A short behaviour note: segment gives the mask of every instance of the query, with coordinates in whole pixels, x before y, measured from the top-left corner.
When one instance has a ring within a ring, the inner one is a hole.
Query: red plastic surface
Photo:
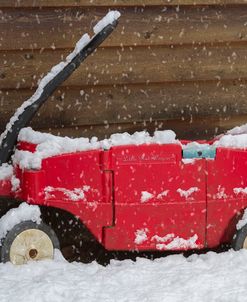
[[[231,241],[236,230],[236,223],[246,207],[247,207],[247,193],[236,193],[236,189],[243,189],[247,187],[247,151],[234,149],[218,148],[215,160],[208,160],[207,166],[208,174],[207,197],[207,241],[208,247],[213,247],[225,242],[231,242]]]
[[[99,150],[79,152],[51,157],[43,160],[41,169],[36,171],[16,169],[16,177],[20,179],[20,187],[15,196],[30,203],[61,208],[79,217],[92,233],[107,249],[114,250],[182,250],[207,247],[214,247],[222,243],[231,241],[236,228],[236,223],[247,206],[247,151],[222,148],[217,148],[216,159],[198,159],[183,161],[181,146],[176,144],[164,145],[153,144],[147,145],[114,147],[107,151]],[[10,181],[0,183],[0,195],[11,194]],[[20,143],[18,148],[34,152],[36,147],[34,144]]]
[[[19,141],[17,144],[17,148],[20,150],[32,152],[32,153],[35,152],[37,145],[35,144],[23,141]]]
[[[109,186],[111,178],[108,173],[103,173],[101,159],[101,151],[87,151],[61,155],[48,158],[43,160],[41,170],[36,171],[28,170],[21,172],[21,195],[19,192],[19,198],[26,200],[30,203],[57,207],[66,210],[79,217],[100,242],[102,242],[103,227],[112,225],[112,216],[111,191],[107,185]]]
[[[0,180],[0,196],[14,196],[14,195],[11,189],[12,189],[11,180],[9,179],[5,180]]]
[[[189,246],[191,237],[196,236],[198,240],[192,245],[201,249],[205,244],[206,205],[205,184],[205,160],[197,160],[190,164],[183,164],[181,157],[182,151],[180,145],[143,145],[141,146],[127,146],[116,147],[111,149],[112,169],[114,173],[115,227],[105,230],[106,247],[110,249],[132,249],[145,250],[156,249],[156,245],[161,249],[161,241],[163,250],[167,249],[171,246],[175,249],[185,249]],[[141,231],[145,231],[147,239],[140,243],[136,244],[138,241],[138,235]],[[143,195],[149,196],[146,201]],[[188,190],[192,190],[190,195]],[[187,193],[188,196],[182,195]],[[164,240],[169,237],[169,240]]]

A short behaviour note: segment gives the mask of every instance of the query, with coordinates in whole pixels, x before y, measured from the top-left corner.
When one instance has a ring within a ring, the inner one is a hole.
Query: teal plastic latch
[[[195,158],[215,158],[216,154],[216,148],[212,146],[208,146],[207,148],[204,147],[200,149],[201,148],[195,147],[197,148],[185,148],[183,151],[183,158],[190,158],[188,159]]]

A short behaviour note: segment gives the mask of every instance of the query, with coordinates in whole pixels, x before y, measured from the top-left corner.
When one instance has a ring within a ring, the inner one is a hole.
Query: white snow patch
[[[32,143],[37,145],[36,150],[34,153],[28,151],[16,150],[13,158],[13,162],[22,168],[33,169],[40,169],[41,165],[42,159],[61,154],[82,151],[101,149],[108,149],[113,146],[128,145],[135,145],[155,143],[160,143],[162,136],[162,144],[168,144],[172,143],[177,144],[180,142],[175,139],[175,132],[173,136],[170,130],[160,131],[156,131],[153,137],[150,136],[148,132],[144,131],[140,132],[136,132],[132,135],[127,133],[119,133],[111,135],[110,138],[100,141],[96,137],[90,138],[76,138],[72,139],[68,137],[60,137],[53,135],[32,130],[30,127],[21,130],[17,140]]]
[[[44,190],[45,194],[45,199],[48,199],[54,196],[53,194],[56,192],[61,192],[65,195],[66,199],[66,200],[70,200],[75,201],[81,200],[85,198],[84,190],[80,188],[75,188],[72,190],[71,190],[64,188],[47,186]],[[88,191],[87,187],[86,185],[86,190]]]
[[[141,194],[141,200],[140,198],[141,203],[144,203],[148,201],[153,198],[161,199],[166,196],[168,195],[169,191],[170,190],[165,190],[160,193],[156,195],[151,193],[147,191],[142,191]]]
[[[177,192],[181,195],[179,196],[183,197],[187,198],[195,192],[199,191],[199,188],[197,187],[191,187],[190,189],[186,190],[180,189],[182,188],[177,189]]]
[[[135,235],[135,241],[134,239],[135,244],[139,244],[138,245],[143,243],[144,242],[148,240],[148,238],[147,234],[148,230],[147,228],[142,228],[144,229],[140,229],[136,230]]]
[[[175,235],[172,233],[173,234],[168,234],[162,237],[158,236],[159,235],[154,235],[151,239],[151,241],[163,242],[167,242],[169,240],[174,239]]]
[[[243,188],[235,188],[233,189],[234,193],[238,195],[238,194],[242,193],[243,194],[247,194],[247,187]]]
[[[98,141],[93,138],[90,140],[87,138],[76,138],[72,139],[68,137],[60,137],[49,134],[34,131],[30,128],[26,128],[21,130],[19,137],[19,140],[37,144],[36,150],[34,153],[27,151],[20,150],[16,150],[13,159],[14,164],[18,164],[21,168],[34,169],[40,169],[41,165],[42,159],[46,158],[60,154],[82,151],[92,150],[99,149],[100,145]]]
[[[181,238],[179,237],[175,237],[170,243],[166,244],[157,244],[156,247],[161,250],[165,248],[167,250],[182,249],[180,248],[190,249],[197,248],[196,239],[197,241],[198,237],[195,233],[195,235],[191,237],[188,239]]]
[[[221,199],[226,199],[227,197],[227,195],[225,193],[225,188],[220,186],[219,184],[218,189],[218,191],[216,195],[216,198]]]
[[[11,187],[12,192],[15,192],[19,190],[20,186],[20,179],[18,179],[14,174],[11,178],[11,183],[12,189]]]
[[[6,164],[2,164],[0,167],[0,181],[3,180],[7,180],[11,178],[13,174],[13,166],[5,163]]]
[[[8,232],[9,231],[16,225],[24,221],[28,221],[30,220],[39,224],[41,221],[41,214],[40,209],[38,206],[34,205],[29,205],[26,203],[21,203],[18,208],[14,208],[10,210],[4,215],[1,217],[0,222],[0,239],[4,238]]]
[[[195,162],[195,158],[182,158],[182,162],[185,164],[194,164]]]
[[[210,149],[211,145],[207,144],[201,144],[197,142],[193,141],[195,142],[191,142],[185,145],[182,145],[183,150],[188,150],[192,149],[196,151],[199,151],[206,150]]]
[[[121,15],[119,11],[110,11],[107,15],[100,20],[94,27],[93,30],[95,34],[97,34],[105,27],[110,24],[111,24],[121,16]]]
[[[238,148],[242,149],[247,148],[247,134],[242,134],[236,135],[228,134],[219,138],[219,140],[213,143],[215,144],[212,144],[216,147],[221,147],[234,148]]]
[[[155,196],[147,191],[142,191],[141,194],[141,203],[145,203],[146,202]]]
[[[74,49],[73,52],[70,53],[66,58],[66,62],[71,62],[80,51],[87,45],[90,41],[91,40],[89,35],[88,34],[84,34],[76,44]]]
[[[163,197],[168,195],[169,191],[170,190],[164,190],[164,191],[158,194],[157,197],[158,199],[162,199]]]
[[[89,191],[91,187],[88,185],[84,185],[83,188],[84,191],[87,192]]]
[[[167,130],[163,131],[156,131],[155,130],[153,139],[156,143],[160,144],[164,144],[173,143],[176,141],[176,135],[174,131],[170,130]]]
[[[239,230],[247,224],[247,208],[246,210],[245,208],[244,213],[242,217],[238,222],[236,226],[236,229]]]
[[[164,250],[183,249],[190,249],[197,248],[197,246],[196,242],[198,238],[197,234],[187,239],[182,238],[173,234],[169,234],[163,237],[157,236],[158,235],[153,236],[151,240],[155,240],[157,241],[156,248],[159,250]],[[170,241],[169,243],[165,243],[168,241]]]
[[[234,135],[242,134],[246,134],[247,132],[247,124],[243,124],[245,125],[238,126],[231,129],[227,131],[227,134]]]
[[[55,261],[47,260],[40,262],[33,261],[21,266],[15,266],[10,263],[0,264],[1,285],[0,290],[1,302],[17,301],[22,302],[45,302],[49,301],[54,302],[86,301],[91,302],[105,301],[110,302],[141,302],[164,302],[207,302],[211,301],[238,302],[246,300],[247,292],[246,282],[247,278],[246,264],[247,260],[247,250],[241,250],[237,252],[231,250],[220,254],[212,252],[200,255],[195,255],[185,258],[182,254],[169,256],[153,260],[138,257],[135,262],[130,260],[118,261],[114,260],[106,267],[100,265],[95,262],[87,264],[73,262],[69,263],[65,261],[60,254],[55,255]]]
[[[98,202],[97,201],[93,201],[91,202],[87,202],[87,206],[92,209],[93,212],[96,211],[96,210],[98,206]]]
[[[134,145],[149,144],[153,143],[162,144],[179,144],[179,141],[175,139],[176,135],[173,131],[169,130],[165,130],[163,131],[156,131],[155,130],[153,138],[147,131],[135,132],[134,134],[130,134],[126,132],[124,133],[120,133],[112,134],[109,139],[106,139],[100,142],[101,143],[101,147],[105,149],[108,149],[113,146],[130,145]]]

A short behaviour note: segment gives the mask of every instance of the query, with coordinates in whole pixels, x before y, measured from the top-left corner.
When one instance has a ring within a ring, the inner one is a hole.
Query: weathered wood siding
[[[37,86],[38,79],[70,52],[74,44],[84,32],[92,32],[93,25],[112,7],[119,9],[122,14],[118,28],[106,42],[65,82],[42,108],[32,122],[32,126],[37,129],[73,136],[97,135],[103,137],[117,131],[134,131],[144,129],[150,130],[170,128],[175,130],[180,138],[201,138],[210,137],[236,125],[247,122],[247,5],[245,0],[233,1],[207,0],[175,0],[171,1],[153,0],[93,0],[27,0],[23,1],[0,0],[0,132],[4,129],[5,124],[18,106],[31,95]]]

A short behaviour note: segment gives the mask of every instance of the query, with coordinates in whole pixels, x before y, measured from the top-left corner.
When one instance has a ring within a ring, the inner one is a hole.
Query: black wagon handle
[[[7,163],[10,159],[17,141],[18,135],[21,129],[27,126],[33,117],[40,107],[51,95],[80,65],[89,55],[93,53],[96,48],[111,34],[116,27],[118,23],[118,18],[121,14],[117,12],[113,12],[117,16],[112,21],[95,34],[89,42],[72,58],[70,62],[66,64],[62,70],[61,70],[52,78],[44,85],[42,92],[37,95],[38,89],[29,100],[33,100],[25,106],[26,101],[23,104],[16,112],[12,117],[6,127],[6,130],[1,134],[0,139],[0,167],[3,163]]]

